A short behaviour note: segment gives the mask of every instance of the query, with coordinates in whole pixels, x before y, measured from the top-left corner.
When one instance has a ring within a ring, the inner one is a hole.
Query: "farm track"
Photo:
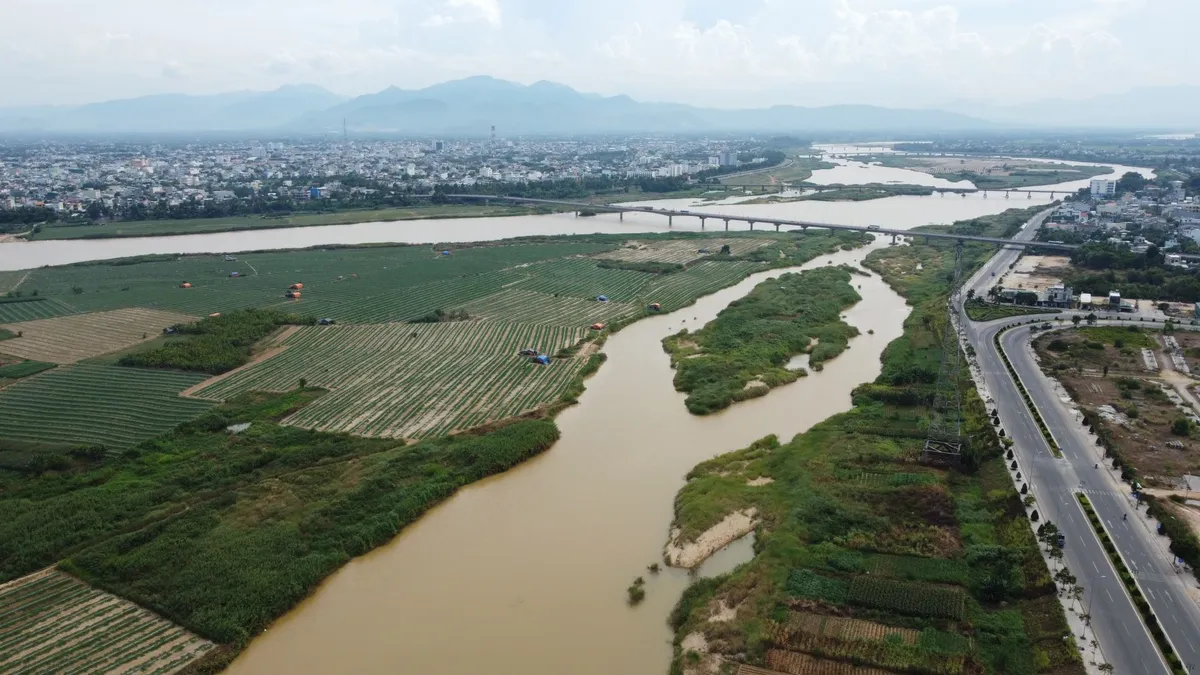
[[[285,391],[294,388],[302,377],[311,385],[327,388],[331,392],[285,420],[284,424],[377,437],[412,438],[436,435],[518,415],[555,401],[586,362],[580,357],[553,360],[551,366],[538,366],[516,353],[527,346],[549,354],[579,341],[585,334],[584,329],[484,321],[454,323],[305,327],[288,339],[283,353],[195,391],[195,396],[223,400],[248,390]]]
[[[212,644],[134,604],[89,586],[71,576],[49,568],[0,585],[0,672],[28,674],[89,673],[147,673],[159,675],[175,672],[211,649]]]
[[[0,390],[0,437],[35,442],[82,444],[101,444],[114,448],[128,447],[200,414],[210,407],[210,403],[179,398],[178,392],[203,380],[203,376],[181,373],[89,365],[75,365],[54,369],[22,380]]]
[[[8,340],[0,347],[6,353],[26,359],[61,364],[69,364],[88,358],[130,347],[151,337],[157,337],[164,328],[181,323],[190,323],[196,319],[191,316],[140,308],[118,310],[37,320],[0,326],[24,336]]]

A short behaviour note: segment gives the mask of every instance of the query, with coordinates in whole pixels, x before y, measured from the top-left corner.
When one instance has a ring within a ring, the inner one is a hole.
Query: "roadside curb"
[[[1162,629],[1157,616],[1147,600],[1136,576],[1130,572],[1129,567],[1115,544],[1102,520],[1095,511],[1086,495],[1080,492],[1074,492],[1077,501],[1115,569],[1130,600],[1141,616],[1141,624],[1156,644],[1169,670],[1175,675],[1189,675],[1170,637]]]

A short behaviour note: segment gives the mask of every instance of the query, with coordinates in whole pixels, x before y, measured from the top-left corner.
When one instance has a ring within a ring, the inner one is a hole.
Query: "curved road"
[[[1178,572],[1163,552],[1167,540],[1153,533],[1133,507],[1128,488],[1104,468],[1093,468],[1103,458],[1075,415],[1056,394],[1050,381],[1042,374],[1028,343],[1030,331],[1017,327],[1001,335],[1001,344],[1065,456],[1056,460],[1002,361],[993,339],[1001,330],[1036,317],[1028,316],[975,324],[967,319],[960,303],[955,303],[968,340],[973,347],[990,394],[989,406],[997,409],[1007,434],[1012,438],[1018,466],[1028,480],[1041,515],[1057,524],[1065,536],[1064,560],[1085,588],[1084,606],[1090,608],[1093,629],[1106,658],[1118,674],[1158,675],[1170,672],[1102,548],[1074,494],[1084,490],[1143,591],[1175,649],[1190,672],[1200,672],[1200,608],[1188,592],[1197,585],[1189,576]],[[1018,255],[1017,249],[1000,251],[963,286],[981,294]],[[1031,239],[1046,213],[1037,216],[1017,235],[1017,239]],[[1053,320],[1062,314],[1037,317]]]

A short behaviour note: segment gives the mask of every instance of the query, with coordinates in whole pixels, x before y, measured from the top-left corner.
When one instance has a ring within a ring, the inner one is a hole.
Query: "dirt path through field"
[[[194,396],[196,392],[219,382],[259,363],[278,355],[286,350],[288,346],[282,344],[293,334],[299,330],[300,326],[288,326],[267,339],[267,344],[274,345],[257,354],[247,363],[235,369],[201,382],[179,393],[181,397],[211,400],[203,397]]]

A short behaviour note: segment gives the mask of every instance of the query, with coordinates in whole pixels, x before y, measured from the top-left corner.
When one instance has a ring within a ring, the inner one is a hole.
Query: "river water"
[[[387,242],[418,243],[483,241],[523,236],[601,233],[628,234],[669,231],[665,217],[651,214],[625,214],[623,222],[614,213],[579,219],[570,214],[386,222],[174,236],[83,240],[52,240],[0,243],[0,271],[159,253],[216,253],[331,245]],[[905,196],[857,202],[832,202],[810,201],[756,205],[720,204],[703,206],[704,211],[854,225],[876,224],[893,228],[909,228],[928,224],[945,223],[997,213],[1011,207],[1026,207],[1050,202],[1048,194],[1016,195],[1006,200],[1000,192],[992,194]],[[829,184],[881,183],[894,182],[942,186],[964,186],[920,172],[866,165],[860,162],[837,160],[838,167],[814,172],[814,181]],[[694,218],[675,218],[674,230],[700,230],[700,222]],[[652,202],[666,208],[691,208],[697,200],[683,199]],[[1087,186],[1087,180],[1046,187],[1073,191]],[[1151,171],[1117,166],[1115,176],[1131,170],[1151,176]],[[746,223],[732,223],[731,229],[746,230]]]
[[[558,416],[563,438],[545,454],[505,474],[471,485],[377,550],[353,561],[327,580],[313,596],[255,640],[229,671],[236,674],[301,673],[527,673],[531,675],[665,673],[671,652],[666,616],[690,580],[683,570],[650,575],[645,567],[661,560],[676,494],[687,472],[700,461],[744,446],[772,432],[785,440],[849,406],[851,389],[879,374],[881,349],[899,335],[908,307],[877,276],[852,278],[865,299],[846,312],[847,321],[862,331],[847,352],[808,377],[709,417],[690,416],[672,385],[673,371],[659,341],[685,327],[700,328],[731,302],[782,270],[758,274],[674,313],[637,322],[611,337],[604,349],[609,360],[589,381],[579,404]],[[627,607],[625,589],[639,574],[647,579],[647,599],[637,608]],[[867,249],[824,256],[803,267],[860,262]],[[746,541],[712,562],[727,570],[751,552]]]

